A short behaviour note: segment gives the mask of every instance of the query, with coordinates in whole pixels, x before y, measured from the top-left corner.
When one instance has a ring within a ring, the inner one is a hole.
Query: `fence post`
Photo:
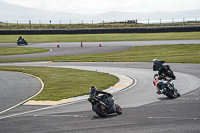
[[[29,20],[30,30],[31,28],[31,20]]]
[[[8,21],[6,19],[6,23],[8,29]]]

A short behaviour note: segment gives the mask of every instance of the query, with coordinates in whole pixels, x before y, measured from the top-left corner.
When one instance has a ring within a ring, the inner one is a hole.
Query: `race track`
[[[89,132],[145,132],[199,132],[200,116],[199,107],[200,101],[199,99],[200,95],[200,64],[179,64],[173,63],[169,64],[174,71],[177,77],[177,81],[174,81],[175,85],[181,92],[182,96],[179,98],[171,100],[162,95],[157,95],[155,92],[155,88],[152,84],[153,74],[152,67],[152,63],[116,63],[112,62],[102,63],[104,62],[96,63],[44,63],[31,62],[27,63],[1,63],[1,65],[40,66],[72,68],[97,71],[102,72],[117,73],[126,75],[134,78],[138,81],[134,86],[130,86],[127,90],[114,94],[115,102],[121,105],[123,109],[123,115],[111,115],[106,118],[99,118],[95,113],[91,111],[91,107],[89,102],[85,100],[74,103],[71,103],[54,106],[28,106],[22,105],[5,113],[1,114],[0,118],[1,132],[10,132],[14,131],[19,132],[80,132],[84,133]],[[113,48],[114,44],[123,49],[138,45],[166,44],[195,43],[200,42],[199,40],[182,41],[178,41],[152,41],[130,42],[111,42],[111,44],[107,43],[106,47]],[[50,43],[49,46],[46,44],[38,44],[30,45],[30,47],[35,46],[48,48],[57,44]],[[98,51],[99,48],[89,44],[84,47],[92,48]],[[77,52],[82,50],[80,47]]]

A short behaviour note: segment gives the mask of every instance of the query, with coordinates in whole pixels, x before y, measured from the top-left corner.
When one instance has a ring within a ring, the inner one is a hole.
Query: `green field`
[[[7,71],[13,71],[27,73],[40,77],[43,81],[45,85],[44,90],[37,96],[32,100],[51,100],[55,101],[67,98],[83,95],[88,95],[90,91],[90,86],[94,85],[100,90],[102,90],[114,85],[114,84],[118,82],[119,79],[115,76],[104,73],[88,71],[79,70],[62,68],[53,68],[43,67],[15,66],[0,66],[0,70]]]
[[[82,42],[80,41],[87,42],[99,42],[100,39],[102,41],[100,42],[111,41],[138,41],[157,40],[185,40],[200,39],[200,32],[182,32],[178,33],[141,33],[121,34],[88,34],[68,35],[22,35],[22,37],[26,39],[28,43],[33,43],[38,42],[36,43],[55,42]],[[16,39],[21,35],[0,35],[0,43],[16,43]]]

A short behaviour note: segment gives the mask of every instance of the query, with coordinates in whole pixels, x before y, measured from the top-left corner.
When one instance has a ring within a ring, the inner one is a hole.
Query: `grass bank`
[[[43,81],[45,85],[44,89],[39,95],[32,99],[35,100],[51,100],[55,101],[63,99],[82,95],[89,94],[90,89],[90,86],[94,85],[100,90],[102,90],[114,85],[114,84],[118,82],[119,79],[117,77],[104,73],[88,71],[79,70],[62,68],[53,68],[43,67],[15,66],[0,66],[0,70],[5,71],[10,71],[27,73],[40,77]]]
[[[85,23],[75,24],[29,24],[11,23],[0,23],[0,29],[35,29],[80,29],[97,28],[122,28],[139,27],[158,27],[175,26],[195,26],[199,25],[199,22],[191,21],[192,22],[176,23],[168,23],[148,24],[137,23],[119,22],[101,23],[97,23],[89,24]]]
[[[200,39],[200,32],[181,32],[179,33],[140,33],[120,34],[88,34],[68,35],[21,35],[21,36],[26,39],[28,43],[38,43],[55,42],[59,41],[60,42],[82,42],[80,41],[87,42],[98,42],[100,39],[103,43],[103,41],[138,41],[157,40],[185,40]],[[20,35],[0,35],[0,43],[16,43],[16,40]]]
[[[77,24],[30,24],[8,23],[0,23],[0,29],[79,29],[96,28],[122,28],[139,27],[158,27],[175,26],[196,26],[200,24],[198,22],[194,22],[176,23],[168,23],[150,24],[135,23],[121,22],[112,22],[110,23],[99,23],[89,24],[85,23]]]

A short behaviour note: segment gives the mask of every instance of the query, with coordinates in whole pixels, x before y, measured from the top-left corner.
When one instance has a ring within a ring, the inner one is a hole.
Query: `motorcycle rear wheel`
[[[102,109],[101,106],[102,105],[98,103],[94,105],[94,109],[95,113],[101,117],[106,117],[107,116],[107,112],[106,109]]]
[[[173,78],[171,79],[176,79],[176,76],[172,73],[174,72],[168,71],[167,73],[168,77]]]

